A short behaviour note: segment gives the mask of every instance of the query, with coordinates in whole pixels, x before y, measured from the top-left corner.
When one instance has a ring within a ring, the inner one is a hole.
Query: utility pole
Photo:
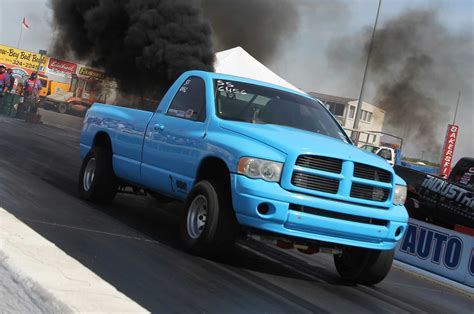
[[[355,144],[358,145],[359,131],[358,133],[359,126],[359,122],[361,117],[362,105],[362,100],[365,88],[365,84],[367,72],[373,45],[376,29],[378,21],[379,14],[382,2],[382,0],[379,0],[375,21],[374,25],[371,39],[368,52],[367,59],[364,71],[360,93],[357,106],[354,122],[353,129],[356,130],[352,132],[352,138]]]

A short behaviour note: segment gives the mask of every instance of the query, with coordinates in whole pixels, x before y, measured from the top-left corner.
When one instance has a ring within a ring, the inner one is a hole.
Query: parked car
[[[383,146],[381,147],[370,144],[365,144],[360,148],[364,150],[375,154],[386,160],[392,167],[396,164],[397,151],[391,147],[387,147]]]
[[[83,162],[79,178],[79,190],[82,197],[92,201],[109,201],[127,186],[145,190],[184,202],[185,212],[181,221],[180,233],[183,246],[192,253],[203,255],[221,254],[230,248],[240,232],[283,240],[306,252],[332,251],[338,273],[348,281],[369,285],[380,282],[390,270],[395,245],[402,237],[406,228],[408,215],[405,209],[406,184],[385,161],[354,146],[338,123],[321,103],[304,94],[278,86],[244,78],[199,71],[189,71],[180,76],[167,92],[154,113],[145,111],[95,103],[86,114],[80,140],[80,151]]]

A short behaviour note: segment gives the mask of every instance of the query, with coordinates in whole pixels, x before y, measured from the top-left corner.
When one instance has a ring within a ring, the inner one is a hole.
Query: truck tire
[[[334,255],[334,260],[336,269],[341,277],[346,281],[355,284],[359,284],[371,286],[376,284],[382,281],[390,271],[394,255],[394,249],[390,250],[373,250],[354,247],[345,247],[342,254]]]
[[[68,104],[63,102],[62,102],[57,105],[57,111],[62,114],[65,114],[67,112],[68,108]]]
[[[230,191],[226,182],[212,182],[204,180],[197,183],[190,192],[185,203],[185,208],[180,225],[180,231],[181,241],[185,249],[192,254],[210,257],[224,254],[228,252],[232,249],[239,230],[237,221],[232,206]]]
[[[394,256],[394,249],[390,250],[372,251],[371,255],[367,264],[363,271],[360,275],[358,279],[358,283],[364,285],[371,286],[376,284],[382,281],[388,274],[391,268],[393,262]]]
[[[112,161],[112,153],[109,149],[101,147],[93,147],[89,152],[84,159],[80,170],[79,179],[79,191],[80,197],[86,200],[98,202],[109,202],[113,200],[117,192],[118,183],[113,170]]]

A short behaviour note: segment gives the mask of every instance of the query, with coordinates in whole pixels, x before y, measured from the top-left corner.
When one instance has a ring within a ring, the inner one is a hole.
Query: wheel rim
[[[85,169],[83,177],[83,187],[85,191],[89,191],[93,183],[94,177],[95,176],[96,162],[95,158],[91,158],[88,162]]]
[[[207,216],[207,210],[208,206],[207,199],[202,195],[197,195],[193,200],[189,208],[187,216],[187,230],[190,237],[194,239],[198,238],[201,234],[206,224]]]

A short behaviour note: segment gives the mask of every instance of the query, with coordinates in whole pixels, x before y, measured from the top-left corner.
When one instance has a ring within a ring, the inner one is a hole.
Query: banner
[[[38,71],[38,66],[40,62],[41,55],[39,53],[35,53],[2,45],[0,45],[0,64],[3,64],[8,67],[20,67],[27,70],[32,71]],[[43,56],[41,62],[41,67],[39,70],[40,71],[44,72],[48,59],[48,56]]]
[[[459,128],[459,126],[452,124],[448,124],[448,127],[445,140],[444,149],[441,162],[440,171],[440,176],[444,178],[448,178],[451,168],[452,161]]]
[[[469,235],[440,227],[410,218],[404,237],[397,245],[395,253],[395,258],[408,264],[469,286],[474,288],[474,237]]]
[[[79,71],[79,74],[82,75],[87,76],[98,79],[104,79],[105,77],[105,73],[100,71],[85,67],[81,67]]]
[[[56,72],[68,74],[76,73],[77,69],[77,64],[53,58],[49,58],[48,69],[52,70],[52,72]]]

